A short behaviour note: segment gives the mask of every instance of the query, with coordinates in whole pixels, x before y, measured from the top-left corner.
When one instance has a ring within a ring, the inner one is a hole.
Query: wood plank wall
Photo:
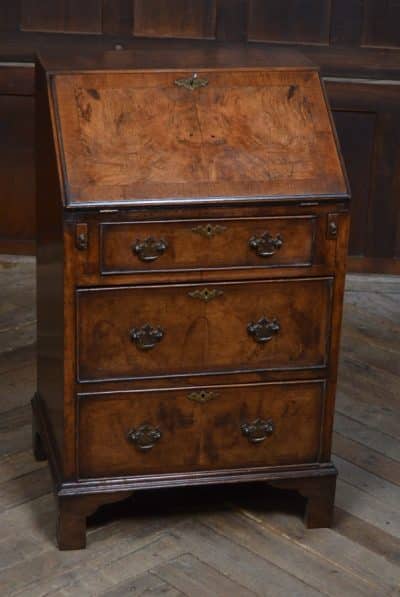
[[[296,45],[315,62],[320,65],[325,78],[353,191],[352,224],[349,268],[354,271],[400,273],[400,7],[398,0],[266,0],[84,0],[1,0],[0,22],[0,252],[34,252],[35,226],[33,208],[33,69],[29,63],[38,49],[56,47],[67,52],[84,52],[94,48],[112,49],[116,46],[130,47],[137,37],[203,39],[268,44]]]

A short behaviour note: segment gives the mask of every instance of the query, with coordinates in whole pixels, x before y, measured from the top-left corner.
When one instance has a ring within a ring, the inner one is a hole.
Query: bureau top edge
[[[120,202],[100,201],[84,203],[68,203],[63,208],[68,212],[117,212],[128,211],[137,208],[156,208],[160,209],[177,207],[178,208],[208,207],[241,206],[251,207],[270,206],[272,207],[289,205],[307,208],[315,208],[326,204],[349,203],[351,199],[351,194],[347,192],[342,194],[321,196],[294,196],[244,197],[203,197],[181,198],[147,199],[124,200]]]

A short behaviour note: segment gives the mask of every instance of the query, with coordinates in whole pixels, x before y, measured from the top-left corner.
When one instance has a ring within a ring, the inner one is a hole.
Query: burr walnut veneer
[[[296,52],[245,49],[238,53],[221,47],[184,56],[174,50],[164,55],[140,53],[130,66],[114,60],[84,58],[80,67],[43,58],[37,64],[38,388],[33,403],[34,419],[33,435],[35,456],[50,459],[58,505],[58,541],[61,549],[85,547],[86,517],[103,503],[119,500],[138,489],[258,481],[298,490],[307,500],[306,521],[309,527],[331,525],[336,473],[330,455],[348,228],[349,192],[324,91],[317,70]]]

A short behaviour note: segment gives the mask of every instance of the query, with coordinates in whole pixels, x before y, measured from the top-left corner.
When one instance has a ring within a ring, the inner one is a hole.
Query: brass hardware
[[[263,441],[274,433],[275,429],[274,423],[272,419],[265,420],[257,418],[257,419],[250,423],[246,423],[242,424],[240,428],[243,435],[247,438],[249,442],[257,444]]]
[[[157,428],[148,424],[144,424],[137,428],[138,429],[133,429],[128,432],[128,439],[134,443],[138,449],[142,451],[146,451],[152,449],[157,441],[161,439],[162,435],[161,431]]]
[[[157,240],[150,237],[142,241],[137,239],[136,243],[132,246],[132,251],[137,255],[140,260],[146,262],[150,262],[154,261],[164,254],[168,247],[168,243],[164,240]]]
[[[328,214],[327,239],[336,239],[338,234],[338,218],[337,214]]]
[[[270,257],[274,255],[278,249],[280,250],[284,242],[280,234],[277,234],[274,239],[267,231],[261,236],[254,236],[250,238],[249,243],[249,247],[254,250],[259,257]]]
[[[175,80],[175,84],[179,87],[184,87],[184,88],[192,91],[202,87],[206,87],[208,84],[208,80],[206,79],[199,78],[197,73],[193,73],[192,77],[181,79]]]
[[[209,224],[204,225],[200,225],[196,227],[192,228],[192,232],[199,234],[209,239],[212,238],[217,235],[222,233],[226,230],[225,226],[218,225],[214,225],[207,223]]]
[[[279,323],[276,318],[270,320],[266,317],[263,317],[256,322],[252,322],[248,324],[247,329],[248,333],[256,342],[260,344],[264,344],[271,340],[274,335],[278,334],[281,328]]]
[[[164,338],[165,332],[161,327],[157,327],[153,328],[150,324],[147,323],[140,328],[134,328],[130,330],[129,334],[131,339],[135,344],[137,348],[144,351],[149,350],[153,348]]]
[[[219,394],[213,391],[210,391],[203,390],[199,391],[195,391],[188,394],[187,398],[190,400],[203,404],[218,397]]]
[[[188,293],[188,295],[192,298],[196,298],[201,300],[207,303],[216,298],[223,295],[224,294],[222,290],[216,289],[211,289],[205,288],[201,290],[196,290]]]
[[[88,227],[87,223],[78,223],[75,227],[75,244],[77,249],[82,251],[88,249]]]

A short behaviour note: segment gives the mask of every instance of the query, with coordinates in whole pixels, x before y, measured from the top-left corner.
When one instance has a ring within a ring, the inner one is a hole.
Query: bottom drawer
[[[222,386],[197,389],[145,391],[109,394],[91,394],[79,397],[79,476],[83,478],[213,469],[284,465],[317,462],[319,456],[325,382],[313,382],[256,384],[243,386]]]

